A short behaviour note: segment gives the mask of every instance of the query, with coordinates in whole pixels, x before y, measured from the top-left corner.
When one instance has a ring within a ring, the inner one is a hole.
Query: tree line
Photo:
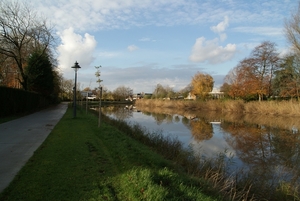
[[[52,52],[52,48],[54,44],[55,39],[53,35],[53,31],[46,19],[43,18],[30,8],[29,4],[15,1],[4,1],[6,0],[0,2],[0,85],[22,89],[39,93],[57,100],[60,90],[60,82],[62,77],[58,72],[55,67],[57,67],[55,59]]]
[[[52,51],[55,41],[52,28],[47,20],[38,15],[37,12],[33,11],[28,4],[15,1],[4,0],[0,2],[0,85],[18,88],[43,94],[49,96],[65,99],[71,99],[73,91],[73,81],[64,79],[57,69],[57,62],[53,55]],[[300,1],[299,7],[285,22],[284,30],[286,37],[291,45],[291,50],[289,54],[282,56],[278,52],[276,43],[269,41],[265,41],[254,48],[248,57],[243,59],[233,68],[229,71],[224,80],[221,90],[228,98],[250,100],[261,100],[269,98],[295,98],[299,99],[300,94]],[[187,97],[188,93],[199,99],[207,99],[214,86],[214,81],[211,75],[201,72],[197,72],[192,78],[190,83],[183,89],[179,91],[175,91],[170,87],[157,84],[154,90],[151,94],[143,95],[147,98],[178,98]],[[103,87],[103,98],[108,99],[121,100],[129,97],[133,95],[133,90],[123,85],[110,92],[106,87]],[[86,88],[96,94],[98,89],[93,90]]]

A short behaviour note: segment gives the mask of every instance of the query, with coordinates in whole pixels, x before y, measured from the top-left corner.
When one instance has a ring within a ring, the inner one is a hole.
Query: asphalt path
[[[19,171],[31,157],[35,151],[43,142],[47,137],[51,131],[65,113],[67,108],[67,103],[62,103],[57,105],[21,118],[4,123],[0,125],[0,192],[2,192],[10,183]]]

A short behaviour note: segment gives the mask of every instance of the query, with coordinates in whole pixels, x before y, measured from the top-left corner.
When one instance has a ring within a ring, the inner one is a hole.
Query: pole
[[[86,113],[87,115],[88,102],[88,92],[86,92]]]
[[[74,105],[73,114],[73,118],[77,117],[76,116],[76,108],[77,110],[76,105],[76,94],[77,88],[76,90],[77,84],[76,85],[77,81],[77,69],[75,69],[75,80],[74,95]]]
[[[99,99],[100,97],[99,104],[99,114],[98,123],[98,127],[102,126],[101,125],[101,105],[102,91],[102,87],[98,87],[100,88],[100,92],[99,97],[100,95]]]

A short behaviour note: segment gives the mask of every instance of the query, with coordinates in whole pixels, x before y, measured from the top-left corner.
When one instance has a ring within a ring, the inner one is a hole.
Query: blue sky
[[[56,53],[59,63],[59,68],[66,79],[74,79],[74,73],[70,67],[77,61],[82,68],[78,71],[78,80],[81,88],[89,87],[93,88],[97,86],[94,67],[101,65],[101,77],[103,86],[112,91],[121,85],[132,88],[134,93],[143,92],[153,92],[157,84],[172,87],[176,92],[189,84],[193,76],[198,72],[209,73],[214,79],[216,88],[220,87],[223,83],[224,76],[241,60],[249,55],[253,48],[262,42],[268,40],[277,44],[278,53],[283,54],[288,51],[289,47],[283,32],[284,22],[298,6],[298,0],[161,0],[49,0],[43,1],[31,0],[32,6],[55,25],[55,32],[57,39]]]

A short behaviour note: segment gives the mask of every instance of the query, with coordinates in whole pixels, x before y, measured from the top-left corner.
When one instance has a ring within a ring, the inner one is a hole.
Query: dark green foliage
[[[276,96],[278,96],[282,98],[290,98],[294,97],[298,99],[299,99],[300,93],[300,74],[299,76],[300,68],[300,62],[297,56],[295,55],[289,55],[284,58],[283,59],[279,69],[275,72],[275,77],[273,83],[273,92],[274,90]]]
[[[34,52],[28,59],[28,65],[26,69],[26,73],[28,80],[28,90],[33,91],[47,96],[51,95],[54,89],[54,76],[53,72],[52,65],[47,54],[42,54],[38,52]]]

